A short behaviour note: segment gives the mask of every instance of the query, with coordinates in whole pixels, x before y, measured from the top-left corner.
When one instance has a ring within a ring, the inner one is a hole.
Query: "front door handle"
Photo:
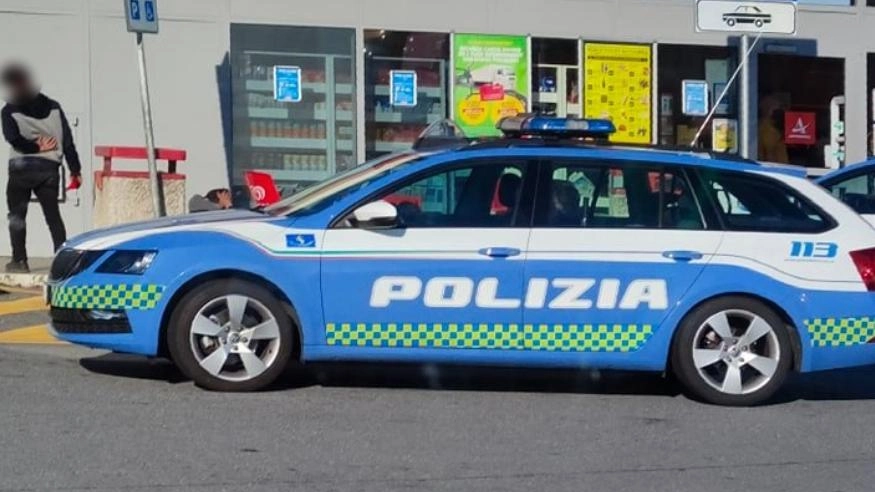
[[[478,253],[482,255],[488,256],[494,258],[505,258],[514,256],[518,256],[521,252],[520,249],[507,247],[488,247],[488,248],[479,249]]]
[[[703,257],[703,254],[697,251],[681,250],[674,250],[670,251],[664,251],[662,254],[663,257],[671,259],[680,262],[687,262],[700,259]]]

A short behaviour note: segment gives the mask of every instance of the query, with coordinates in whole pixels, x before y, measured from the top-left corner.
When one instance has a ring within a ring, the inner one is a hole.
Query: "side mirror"
[[[352,218],[355,226],[359,228],[371,229],[384,228],[392,228],[396,226],[398,222],[397,208],[389,202],[378,200],[366,204],[356,209],[352,213]]]

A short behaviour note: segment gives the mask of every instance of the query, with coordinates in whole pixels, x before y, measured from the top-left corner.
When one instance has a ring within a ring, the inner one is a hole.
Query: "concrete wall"
[[[732,43],[725,35],[694,33],[692,0],[380,0],[160,0],[161,34],[146,37],[157,145],[188,149],[190,160],[181,167],[189,177],[188,194],[228,185],[217,71],[229,48],[230,23],[254,23],[442,31],[531,34],[535,36],[627,41],[724,45]],[[143,145],[134,37],[125,31],[122,0],[0,0],[0,60],[13,57],[32,62],[47,94],[60,101],[78,126],[74,129],[83,160],[86,183],[79,206],[69,201],[61,206],[71,235],[90,228],[91,172],[102,164],[92,156],[95,144]],[[866,52],[875,52],[875,8],[856,7],[805,7],[800,11],[798,37],[817,40],[817,55],[845,58],[849,163],[865,158],[868,115],[866,104]],[[31,256],[49,255],[50,241],[36,204],[28,217]],[[9,254],[5,214],[0,221],[0,256]],[[5,188],[6,166],[0,164],[0,182]],[[0,161],[6,162],[7,148],[0,144]]]

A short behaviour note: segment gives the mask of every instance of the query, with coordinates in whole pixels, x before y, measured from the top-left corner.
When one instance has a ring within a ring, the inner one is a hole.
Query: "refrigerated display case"
[[[535,67],[535,82],[532,101],[534,113],[563,117],[578,117],[582,114],[579,93],[579,69],[575,66],[542,64]]]
[[[269,172],[276,182],[287,191],[321,180],[356,165],[354,63],[351,50],[345,53],[327,53],[296,51],[279,51],[236,47],[232,45],[232,69],[236,70],[232,82],[232,109],[234,117],[233,176],[235,182],[242,182],[246,170]],[[274,97],[273,71],[274,66],[292,66],[301,68],[301,100],[297,102],[278,101]],[[301,37],[301,33],[286,30],[313,29],[267,26],[277,34],[290,33],[290,39]],[[326,45],[317,41],[312,51],[326,51]],[[245,26],[250,30],[261,26]]]
[[[368,159],[389,153],[409,149],[417,137],[429,124],[446,118],[448,113],[447,93],[448,34],[439,33],[389,32],[382,30],[366,30],[365,35],[366,46],[365,75],[365,150]],[[408,107],[392,106],[390,98],[390,77],[393,70],[416,71],[417,94],[415,106]]]

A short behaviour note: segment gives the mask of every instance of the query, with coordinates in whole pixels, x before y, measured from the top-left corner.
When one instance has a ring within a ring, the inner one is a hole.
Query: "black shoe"
[[[31,273],[27,261],[11,261],[5,265],[5,269],[6,273]]]

